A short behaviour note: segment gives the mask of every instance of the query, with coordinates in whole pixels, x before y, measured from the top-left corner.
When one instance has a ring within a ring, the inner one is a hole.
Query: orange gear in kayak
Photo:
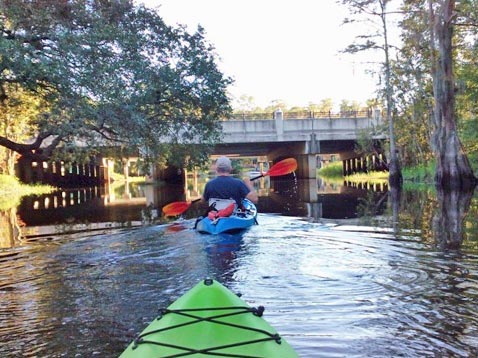
[[[236,204],[232,203],[225,208],[218,211],[213,210],[208,213],[208,217],[210,220],[214,220],[221,217],[227,217],[231,216],[234,211],[235,207],[235,205]]]

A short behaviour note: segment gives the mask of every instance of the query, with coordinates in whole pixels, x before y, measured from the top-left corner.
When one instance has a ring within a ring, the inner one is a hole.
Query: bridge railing
[[[372,118],[374,109],[367,109],[369,110],[351,111],[341,111],[337,112],[327,111],[323,112],[309,111],[289,111],[283,112],[283,119],[315,119],[322,118],[326,119],[341,118]],[[223,120],[255,120],[274,119],[274,112],[264,112],[260,113],[252,112],[235,112],[231,117]]]
[[[274,119],[274,113],[272,112],[234,112],[231,117],[221,119],[224,121],[231,120],[257,120],[270,119]]]

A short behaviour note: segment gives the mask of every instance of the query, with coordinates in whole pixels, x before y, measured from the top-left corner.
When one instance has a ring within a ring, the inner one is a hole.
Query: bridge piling
[[[302,179],[313,179],[317,177],[317,156],[314,154],[307,154],[303,155],[298,155],[298,163],[297,176]]]

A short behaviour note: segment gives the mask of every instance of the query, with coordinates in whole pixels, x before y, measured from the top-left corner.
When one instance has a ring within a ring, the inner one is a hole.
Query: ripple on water
[[[0,259],[0,340],[7,343],[0,346],[0,356],[117,356],[141,329],[156,316],[158,307],[165,307],[204,277],[213,277],[222,282],[253,306],[262,305],[266,307],[264,316],[296,349],[301,357],[426,357],[445,356],[468,357],[477,356],[478,313],[475,302],[478,298],[477,252],[470,252],[459,255],[444,254],[423,243],[416,232],[394,235],[390,230],[312,223],[297,218],[260,214],[258,225],[240,235],[211,236],[198,234],[192,229],[193,221],[183,221],[173,226],[156,226],[88,237],[39,248],[23,248],[14,255]]]

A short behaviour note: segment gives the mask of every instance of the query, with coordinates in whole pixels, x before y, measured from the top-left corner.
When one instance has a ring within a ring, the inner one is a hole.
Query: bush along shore
[[[381,172],[359,173],[344,177],[342,171],[342,162],[338,161],[339,162],[333,162],[322,168],[317,171],[318,175],[327,179],[344,180],[355,182],[372,181],[388,181],[388,172]],[[433,162],[425,165],[403,168],[402,173],[405,182],[414,183],[433,184],[435,169],[435,165]]]
[[[55,188],[51,186],[47,185],[30,185],[22,184],[16,177],[7,175],[0,174],[0,210],[5,210],[14,206],[18,205],[22,196],[33,195],[39,195],[49,193],[55,190]]]

